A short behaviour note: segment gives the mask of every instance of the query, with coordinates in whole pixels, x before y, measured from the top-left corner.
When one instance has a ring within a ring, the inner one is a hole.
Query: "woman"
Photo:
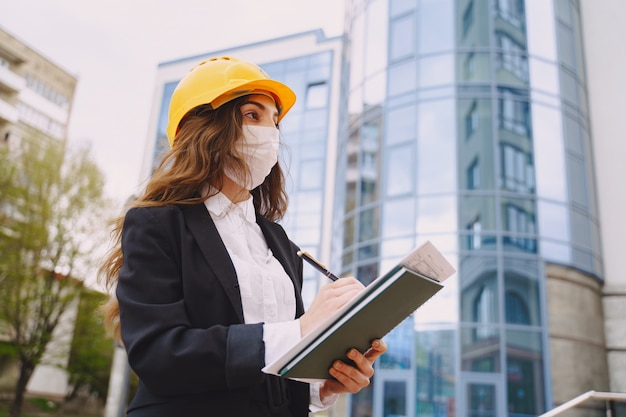
[[[115,232],[117,243],[100,269],[110,287],[116,287],[116,297],[107,306],[108,323],[120,334],[131,364],[141,383],[128,411],[128,416],[285,416],[302,417],[332,404],[339,393],[355,393],[369,384],[375,359],[387,350],[385,344],[377,339],[364,354],[353,349],[347,353],[347,360],[334,363],[328,372],[334,379],[311,385],[264,374],[260,369],[275,359],[364,287],[355,278],[345,278],[323,286],[305,314],[301,300],[302,266],[297,249],[277,223],[286,210],[286,195],[278,159],[278,124],[295,102],[295,94],[285,85],[271,79],[258,66],[232,57],[213,58],[196,66],[180,81],[170,101],[168,135],[171,147],[138,200],[118,223]]]

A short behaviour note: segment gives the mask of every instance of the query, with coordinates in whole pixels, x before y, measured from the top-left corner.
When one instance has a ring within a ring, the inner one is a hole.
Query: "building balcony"
[[[17,123],[18,119],[18,111],[16,107],[8,103],[0,98],[0,121],[7,122],[13,124]]]
[[[11,71],[8,67],[0,66],[0,88],[8,91],[12,93],[16,93],[24,89],[26,85],[26,82],[24,78]]]

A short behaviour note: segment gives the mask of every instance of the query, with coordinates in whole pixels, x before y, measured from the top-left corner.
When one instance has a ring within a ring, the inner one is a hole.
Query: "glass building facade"
[[[602,320],[600,310],[603,275],[579,2],[575,0],[346,0],[345,36],[329,39],[317,30],[160,64],[157,98],[153,112],[147,175],[166,144],[167,103],[177,82],[189,68],[208,56],[233,55],[258,63],[274,78],[289,84],[299,96],[295,106],[281,124],[282,162],[287,173],[290,207],[282,224],[293,241],[341,274],[354,275],[366,284],[391,267],[416,246],[430,239],[456,267],[458,273],[446,282],[445,289],[385,337],[390,350],[379,359],[372,385],[358,394],[346,397],[326,413],[333,417],[402,416],[456,417],[535,416],[589,389],[604,389],[607,378],[603,334],[593,320]],[[311,268],[305,267],[304,299],[307,306],[324,278]],[[588,358],[587,369],[578,367],[582,353]]]
[[[408,250],[429,239],[455,264],[458,272],[442,292],[386,337],[391,350],[380,360],[373,386],[350,399],[351,416],[535,416],[552,407],[552,396],[547,321],[546,264],[566,265],[601,281],[602,263],[592,161],[578,1],[565,0],[364,0],[348,2],[344,71],[348,74],[342,92],[346,102],[340,130],[336,217],[333,264],[367,283],[400,259]]]

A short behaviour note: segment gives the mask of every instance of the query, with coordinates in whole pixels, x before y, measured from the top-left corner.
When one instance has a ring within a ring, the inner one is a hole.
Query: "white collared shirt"
[[[300,340],[300,322],[295,318],[296,310],[296,301],[293,283],[271,251],[257,222],[252,197],[239,203],[233,203],[220,191],[204,202],[231,258],[236,271],[241,295],[245,324],[263,323],[263,338],[265,345],[265,363],[270,364]],[[312,410],[321,410],[334,402],[334,398],[322,403],[319,397],[319,384],[311,384],[311,400]]]

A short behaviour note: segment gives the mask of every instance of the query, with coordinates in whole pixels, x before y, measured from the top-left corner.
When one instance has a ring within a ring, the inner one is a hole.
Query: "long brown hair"
[[[244,177],[250,175],[247,165],[237,150],[235,143],[242,135],[243,118],[240,109],[250,96],[244,96],[226,103],[214,110],[207,105],[194,108],[181,120],[173,147],[166,153],[147,184],[142,195],[129,205],[128,209],[135,207],[200,204],[209,196],[202,193],[208,183],[216,190],[221,190],[223,183],[223,175],[225,163]],[[284,186],[284,176],[279,164],[276,164],[262,184],[251,191],[255,209],[262,215],[272,221],[281,220],[287,207],[287,197]],[[113,222],[112,236],[113,246],[108,252],[99,268],[99,277],[109,291],[113,292],[117,284],[118,276],[123,263],[123,254],[121,248],[121,239],[124,214]],[[102,307],[107,328],[113,332],[116,339],[120,342],[119,304],[114,296]]]

